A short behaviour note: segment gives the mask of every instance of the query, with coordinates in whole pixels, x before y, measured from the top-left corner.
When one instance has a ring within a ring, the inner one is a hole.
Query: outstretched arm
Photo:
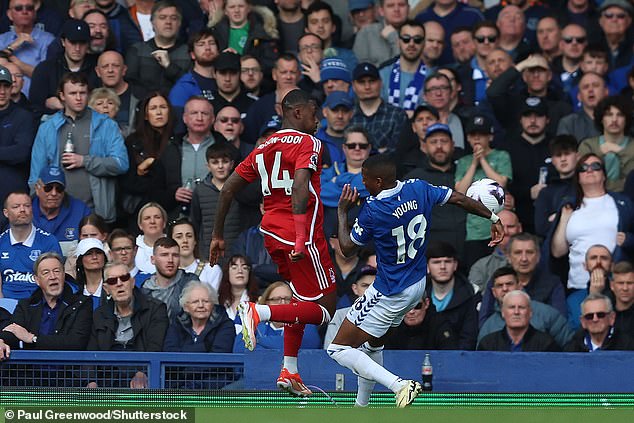
[[[488,209],[481,203],[470,198],[461,193],[454,190],[451,196],[447,202],[450,204],[454,204],[462,208],[469,213],[491,220],[492,224],[491,229],[491,241],[488,246],[494,246],[500,243],[504,237],[504,228],[500,219],[500,218]]]
[[[352,240],[350,236],[348,221],[348,211],[357,203],[359,196],[356,188],[353,189],[348,183],[343,188],[339,201],[338,208],[338,237],[341,250],[344,256],[349,257],[353,256],[359,248]]]
[[[246,186],[249,183],[237,173],[233,172],[227,180],[221,189],[219,202],[216,214],[210,247],[210,254],[209,261],[212,266],[217,263],[220,256],[224,254],[224,227],[226,216],[236,193]]]

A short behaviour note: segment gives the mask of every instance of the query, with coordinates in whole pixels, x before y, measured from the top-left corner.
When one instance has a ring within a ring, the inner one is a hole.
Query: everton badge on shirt
[[[32,261],[36,261],[37,259],[41,254],[41,250],[31,250],[29,257]]]

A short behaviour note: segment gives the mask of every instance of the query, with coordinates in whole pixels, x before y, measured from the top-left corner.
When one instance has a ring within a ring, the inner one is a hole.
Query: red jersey
[[[294,246],[295,238],[291,197],[294,174],[297,169],[309,169],[313,171],[309,184],[309,196],[306,214],[307,218],[307,243],[313,243],[315,236],[323,238],[323,210],[320,198],[320,178],[322,167],[322,144],[320,140],[311,135],[291,129],[283,129],[269,136],[266,141],[252,151],[246,159],[237,166],[236,171],[241,177],[250,182],[260,178],[265,213],[262,220],[261,227],[262,232],[273,237],[282,243]]]

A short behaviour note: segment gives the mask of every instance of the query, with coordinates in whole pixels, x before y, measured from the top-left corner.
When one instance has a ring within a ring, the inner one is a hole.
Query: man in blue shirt
[[[47,252],[55,252],[61,256],[61,249],[55,237],[37,228],[33,224],[32,202],[30,196],[25,192],[16,191],[8,195],[4,203],[3,214],[8,219],[10,227],[0,235],[0,268],[1,276],[0,291],[3,297],[17,299],[27,298],[38,288],[32,272],[34,263],[41,254]]]
[[[68,251],[75,246],[79,236],[78,226],[81,219],[92,212],[89,207],[83,202],[65,193],[66,183],[63,170],[56,166],[46,166],[42,171],[38,180],[35,185],[36,196],[33,200],[33,221],[35,226],[55,236],[63,250],[64,256],[68,256]]]
[[[338,234],[341,250],[346,257],[354,254],[358,247],[373,241],[376,248],[378,267],[375,281],[353,305],[335,338],[328,348],[328,354],[339,363],[359,376],[359,386],[356,405],[367,406],[375,381],[387,387],[395,393],[397,407],[405,407],[411,404],[422,389],[420,383],[413,380],[404,380],[386,370],[382,365],[382,352],[385,335],[390,328],[400,324],[405,314],[417,305],[425,289],[427,268],[425,254],[427,241],[426,232],[431,219],[431,210],[435,204],[455,204],[472,213],[492,220],[492,245],[499,243],[503,237],[503,227],[499,217],[479,203],[447,187],[437,187],[420,180],[410,180],[403,182],[396,180],[396,165],[390,158],[383,155],[375,155],[366,160],[362,167],[363,181],[370,195],[351,232],[347,232],[348,224],[347,212],[358,199],[358,193],[347,185],[343,188],[338,208],[339,226]]]

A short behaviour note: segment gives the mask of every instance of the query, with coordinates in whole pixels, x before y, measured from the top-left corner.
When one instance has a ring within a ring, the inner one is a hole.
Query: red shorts
[[[301,300],[310,301],[317,300],[335,289],[335,272],[325,239],[316,239],[314,243],[306,246],[306,256],[301,260],[294,262],[290,260],[289,255],[293,247],[278,241],[274,238],[265,234],[264,243],[267,250],[278,267],[278,273],[288,281],[295,296]]]

